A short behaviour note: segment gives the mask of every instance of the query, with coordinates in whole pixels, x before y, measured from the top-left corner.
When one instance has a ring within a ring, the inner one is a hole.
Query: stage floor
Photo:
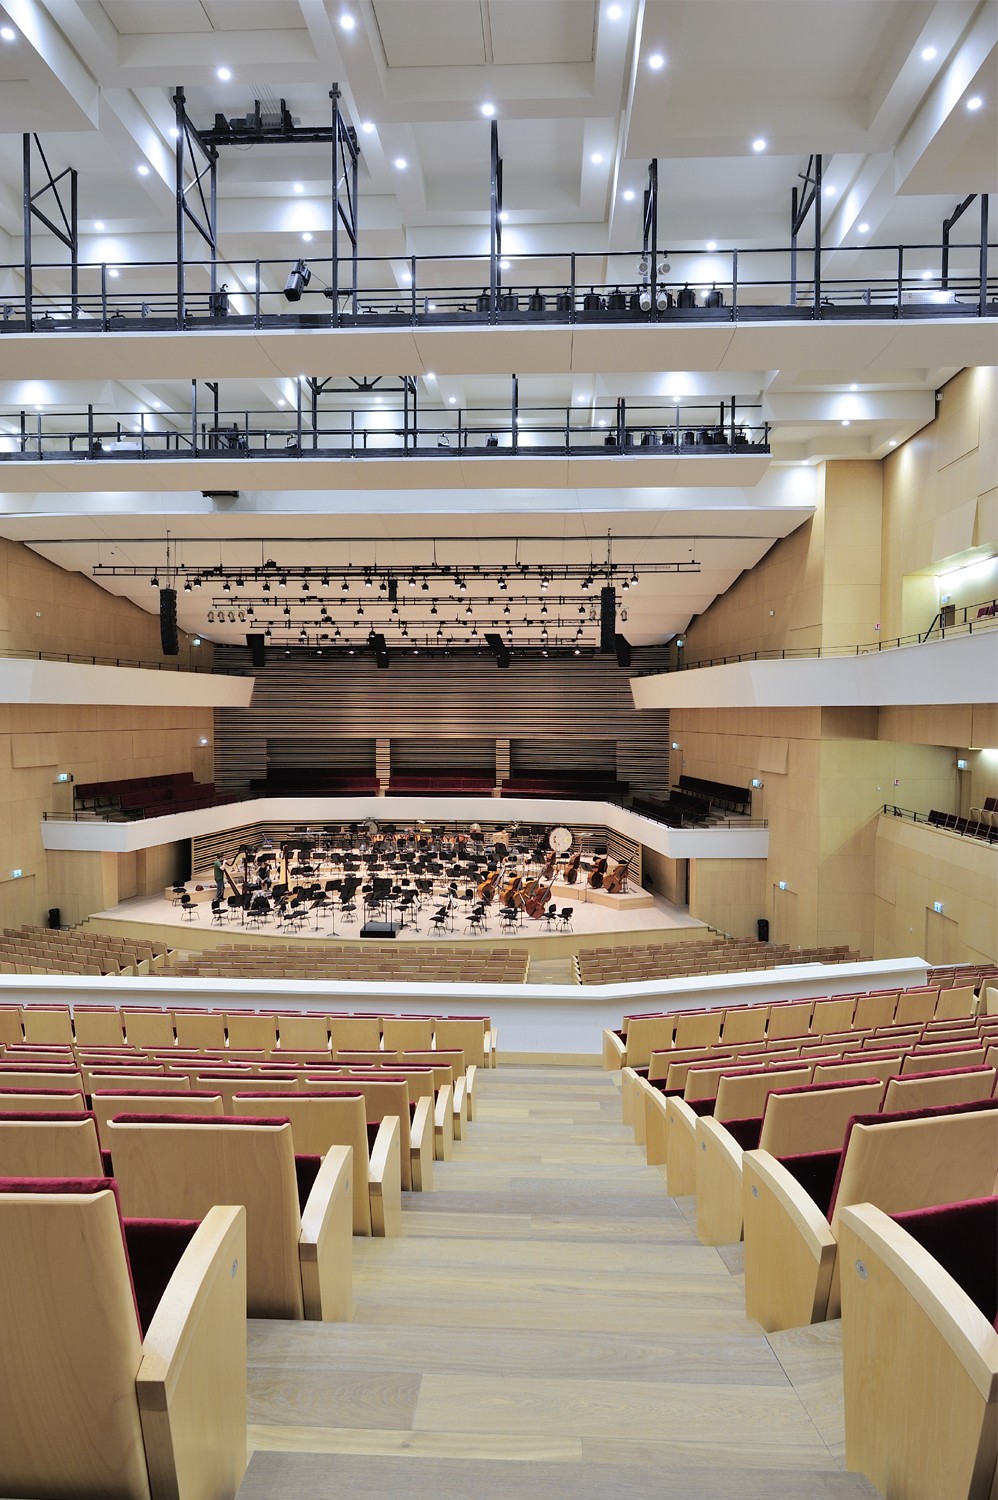
[[[237,920],[220,927],[212,924],[210,902],[197,903],[194,921],[184,920],[180,909],[162,896],[131,898],[108,910],[92,914],[95,918],[176,928],[186,932],[211,930],[215,933],[229,934],[231,942],[238,942],[245,937],[278,939],[311,939],[317,941],[358,941],[363,920],[360,910],[352,922],[344,922],[336,911],[333,934],[328,911],[315,931],[314,917],[299,931],[278,930],[272,922],[264,926],[243,928]],[[588,888],[580,888],[575,901],[558,901],[558,908],[573,906],[570,936],[591,938],[604,933],[614,941],[627,933],[639,942],[643,936],[684,929],[709,930],[704,923],[691,917],[688,911],[646,891],[650,905],[618,911],[585,899]],[[521,925],[509,931],[500,926],[496,905],[488,909],[486,933],[466,933],[467,917],[463,906],[454,912],[453,930],[439,932],[430,925],[430,917],[436,906],[428,903],[418,915],[418,927],[406,926],[397,932],[397,942],[481,942],[483,938],[492,944],[560,937],[564,942],[565,930],[558,927],[550,931],[524,915]]]

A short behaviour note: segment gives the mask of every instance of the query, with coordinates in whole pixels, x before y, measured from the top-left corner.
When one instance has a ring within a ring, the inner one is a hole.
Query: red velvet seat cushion
[[[990,1323],[998,1325],[998,1196],[966,1201],[892,1215],[895,1220],[934,1257],[953,1278]]]
[[[304,1155],[295,1154],[295,1164],[299,1205],[299,1212],[303,1213],[323,1160],[320,1155]]]
[[[830,1219],[834,1190],[838,1182],[840,1166],[844,1151],[832,1150],[780,1158],[782,1164],[808,1193],[818,1208]]]
[[[140,1326],[144,1336],[166,1288],[179,1262],[200,1224],[199,1220],[167,1220],[132,1218],[125,1217],[122,1223]]]

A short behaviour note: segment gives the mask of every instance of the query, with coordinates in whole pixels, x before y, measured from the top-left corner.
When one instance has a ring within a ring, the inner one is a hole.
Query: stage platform
[[[571,928],[548,930],[524,915],[521,925],[510,930],[500,925],[498,907],[494,904],[488,909],[485,933],[467,933],[468,916],[462,907],[454,912],[452,930],[436,931],[428,920],[435,906],[427,904],[418,917],[418,927],[402,926],[395,943],[487,943],[491,945],[529,943],[531,951],[560,953],[594,945],[603,937],[610,944],[629,941],[640,942],[709,939],[713,930],[690,915],[687,909],[674,905],[648,891],[638,890],[617,897],[579,886],[566,886],[564,899],[556,886],[558,909],[572,907]],[[226,943],[290,941],[307,943],[358,942],[364,914],[359,910],[352,922],[345,922],[336,909],[332,924],[328,908],[316,929],[314,915],[299,932],[287,932],[270,924],[260,927],[243,927],[237,919],[222,926],[213,925],[209,901],[197,902],[193,921],[163,896],[131,898],[110,909],[92,914],[90,920],[101,924],[126,923],[162,929],[164,940],[177,946],[208,947]]]

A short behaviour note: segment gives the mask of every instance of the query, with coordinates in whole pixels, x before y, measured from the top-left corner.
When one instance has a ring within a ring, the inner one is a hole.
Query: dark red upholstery
[[[917,1119],[939,1119],[949,1116],[998,1109],[998,1100],[991,1099],[947,1106],[893,1112],[885,1114],[854,1116],[848,1124],[828,1210],[829,1220],[833,1212],[849,1142],[853,1128],[857,1125],[877,1125]]]
[[[320,1155],[303,1155],[295,1154],[295,1164],[299,1204],[299,1210],[303,1213],[323,1160]]]
[[[954,1279],[992,1325],[998,1325],[998,1197],[988,1197],[892,1215],[895,1221],[925,1248]]]
[[[4,1110],[0,1106],[0,1122],[7,1121],[28,1123],[33,1122],[46,1122],[77,1123],[83,1120],[89,1119],[94,1121],[96,1128],[96,1117],[92,1111],[71,1112],[67,1111],[49,1111],[38,1113],[23,1111],[10,1111]]]
[[[154,1115],[125,1113],[114,1117],[111,1123],[132,1124],[152,1124],[156,1123],[222,1126],[236,1125],[247,1126],[279,1126],[289,1123],[288,1118],[268,1117],[208,1116],[192,1116],[166,1113]]]
[[[145,1334],[167,1286],[179,1262],[200,1224],[198,1220],[168,1220],[123,1218],[122,1223],[141,1330]]]
[[[844,1151],[832,1150],[780,1158],[782,1164],[808,1193],[818,1208],[830,1219],[834,1191],[838,1183],[839,1171]]]

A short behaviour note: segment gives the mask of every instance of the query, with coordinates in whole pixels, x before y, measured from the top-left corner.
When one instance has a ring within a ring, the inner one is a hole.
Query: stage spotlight
[[[669,294],[666,289],[661,287],[657,290],[656,301],[657,310],[661,312],[668,310],[669,304]]]
[[[300,300],[303,291],[310,281],[311,277],[311,272],[304,259],[298,259],[289,274],[284,287],[284,297],[290,302],[296,302]]]
[[[639,306],[642,311],[647,312],[651,310],[652,300],[650,289],[645,285],[641,290],[639,296]]]

